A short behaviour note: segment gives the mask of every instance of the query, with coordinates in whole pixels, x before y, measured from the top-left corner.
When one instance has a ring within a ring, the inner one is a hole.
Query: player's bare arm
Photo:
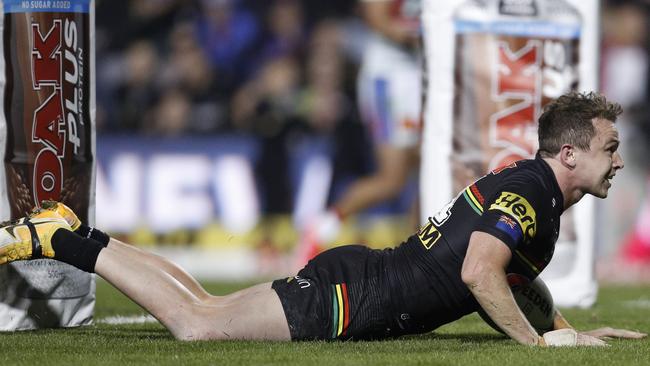
[[[507,282],[505,269],[510,261],[511,253],[507,245],[492,235],[481,232],[474,232],[471,237],[468,249],[463,263],[461,275],[463,280],[481,306],[494,322],[509,336],[516,341],[523,344],[534,345],[539,344],[539,337],[536,331],[527,320],[517,305]]]
[[[505,270],[511,258],[511,252],[507,245],[497,238],[489,234],[481,232],[474,232],[471,237],[467,253],[463,264],[462,277],[467,286],[481,306],[494,322],[509,336],[516,341],[522,344],[547,346],[548,345],[573,345],[596,346],[607,345],[597,336],[606,334],[613,336],[630,338],[642,337],[642,334],[625,330],[617,330],[610,328],[602,328],[595,333],[575,331],[557,309],[554,321],[554,330],[565,329],[559,332],[548,332],[542,337],[538,336],[537,332],[525,317],[517,305],[507,282]]]

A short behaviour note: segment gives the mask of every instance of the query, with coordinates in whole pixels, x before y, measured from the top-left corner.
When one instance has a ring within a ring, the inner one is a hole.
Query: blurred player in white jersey
[[[353,183],[336,203],[325,212],[312,219],[306,226],[299,245],[297,257],[298,265],[302,265],[321,250],[321,246],[334,240],[339,232],[342,221],[347,217],[374,205],[393,198],[400,194],[410,175],[419,166],[419,142],[421,126],[421,71],[418,48],[420,33],[420,0],[361,0],[362,14],[371,31],[364,53],[358,79],[358,97],[361,116],[372,138],[375,150],[376,170],[372,175],[360,179]]]

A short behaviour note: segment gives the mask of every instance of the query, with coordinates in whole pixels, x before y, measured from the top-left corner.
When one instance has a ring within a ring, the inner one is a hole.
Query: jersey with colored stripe
[[[358,107],[362,118],[376,144],[385,144],[402,149],[417,146],[420,137],[421,125],[421,67],[417,50],[398,44],[376,31],[372,31],[364,47],[363,58],[358,75],[357,93]],[[400,27],[405,27],[415,35],[419,33],[420,0],[363,0],[367,2],[383,2],[388,4],[390,19],[395,21]]]
[[[538,157],[532,160],[523,160],[489,173],[469,186],[404,243],[390,253],[388,279],[395,300],[394,308],[399,310],[395,316],[401,317],[400,327],[404,333],[428,331],[477,310],[478,304],[461,279],[461,268],[468,247],[470,236],[474,231],[486,232],[503,241],[512,251],[512,259],[507,269],[507,273],[519,273],[533,280],[548,264],[553,254],[559,231],[560,218],[563,208],[563,197],[551,168],[545,161]]]

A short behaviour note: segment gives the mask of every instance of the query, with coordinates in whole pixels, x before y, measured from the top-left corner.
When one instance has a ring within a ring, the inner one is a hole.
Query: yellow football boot
[[[38,213],[42,210],[46,210],[55,212],[65,219],[70,226],[72,231],[76,231],[79,227],[81,225],[81,221],[73,211],[73,210],[64,204],[60,202],[49,200],[42,200],[40,209],[36,207],[30,217]]]
[[[52,237],[56,230],[61,229],[71,230],[70,226],[65,219],[55,212],[51,211],[44,211],[32,216],[0,224],[0,264],[21,260],[40,258],[53,258],[55,254],[51,242]]]

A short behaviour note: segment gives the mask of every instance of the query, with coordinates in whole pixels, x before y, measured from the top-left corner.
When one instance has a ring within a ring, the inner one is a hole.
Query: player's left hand
[[[624,329],[617,329],[609,327],[600,328],[588,331],[580,332],[580,333],[592,336],[601,339],[621,338],[622,339],[638,339],[645,338],[648,334]]]

